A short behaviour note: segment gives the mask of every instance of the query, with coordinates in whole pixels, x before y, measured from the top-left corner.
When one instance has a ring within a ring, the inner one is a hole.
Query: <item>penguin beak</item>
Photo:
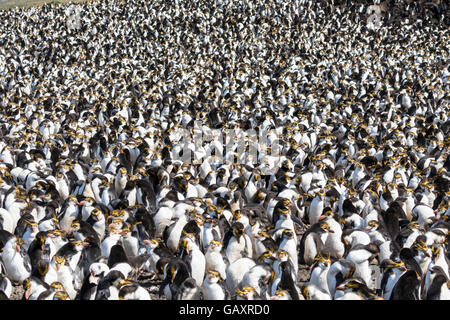
[[[19,254],[20,250],[20,246],[16,244],[16,250]]]
[[[31,288],[29,288],[25,291],[24,295],[26,300],[28,300],[31,294]]]

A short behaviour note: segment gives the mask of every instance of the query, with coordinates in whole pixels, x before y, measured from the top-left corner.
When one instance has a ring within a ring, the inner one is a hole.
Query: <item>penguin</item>
[[[420,300],[419,292],[420,290],[420,285],[421,279],[417,272],[413,270],[408,270],[397,280],[391,292],[390,300]]]
[[[205,220],[203,227],[203,235],[202,240],[203,246],[202,250],[205,252],[207,251],[207,248],[211,242],[212,241],[220,241],[223,237],[219,225],[219,221],[215,218],[210,218]]]
[[[321,189],[313,199],[311,202],[308,213],[308,219],[310,224],[313,225],[319,222],[319,218],[323,211],[324,207],[324,199],[325,193],[323,189]]]
[[[380,267],[382,274],[382,278],[381,282],[380,289],[382,295],[385,300],[389,300],[394,286],[399,279],[407,270],[403,261],[395,261],[388,259],[386,259],[381,262]]]
[[[166,227],[166,228],[163,233],[163,239],[166,245],[172,252],[172,253],[176,253],[178,250],[178,244],[182,235],[183,229],[186,225],[188,222],[188,218],[185,214],[181,214],[173,223]]]
[[[114,180],[114,186],[115,194],[116,198],[119,198],[122,192],[125,188],[128,181],[128,173],[126,168],[119,165],[117,173]]]
[[[68,231],[73,220],[77,219],[79,215],[79,210],[78,201],[76,197],[72,195],[67,198],[67,199],[64,203],[57,218],[58,218],[60,227],[63,230]]]
[[[278,249],[283,250],[288,252],[290,261],[292,262],[294,269],[296,275],[298,272],[298,261],[297,246],[297,242],[294,236],[294,232],[290,229],[284,229],[282,232],[282,238],[280,243],[278,247]]]
[[[441,266],[435,265],[430,270],[430,274],[431,274],[430,278],[432,278],[431,282],[427,291],[426,300],[449,300],[450,298],[449,279],[447,275],[444,271]]]
[[[252,287],[257,295],[262,299],[266,299],[270,298],[270,290],[273,279],[275,274],[272,268],[272,264],[275,259],[270,251],[263,255],[265,256],[258,259],[258,263],[248,270],[244,275],[239,285],[240,288],[248,287]]]
[[[92,226],[93,230],[97,233],[97,236],[101,242],[104,238],[106,229],[106,220],[105,215],[102,210],[98,209],[99,208],[95,208],[90,211],[90,215],[89,216],[86,220],[86,224],[87,223]]]
[[[152,300],[150,295],[148,291],[143,287],[136,282],[133,282],[129,280],[125,279],[121,284],[121,286],[118,293],[119,300]]]
[[[312,225],[307,229],[300,240],[298,258],[299,256],[299,264],[305,264],[310,266],[314,263],[314,259],[318,253],[322,251],[323,247],[323,243],[320,236],[326,232],[333,232],[328,224],[324,221]]]
[[[30,277],[23,281],[23,288],[24,290],[23,299],[28,300],[37,300],[40,294],[48,290],[49,290],[50,286],[51,285],[49,285],[38,278],[33,276],[30,276]]]
[[[344,259],[340,259],[332,263],[327,273],[327,280],[328,288],[330,295],[333,300],[335,299],[336,288],[340,285],[346,280],[351,278],[356,270],[356,266],[354,262],[349,260]]]
[[[259,258],[263,253],[268,251],[275,252],[278,250],[279,246],[275,241],[267,232],[263,231],[258,231],[257,233],[253,235],[253,257],[257,257]]]
[[[273,267],[275,273],[274,278],[272,282],[271,293],[269,293],[273,296],[277,290],[287,290],[291,296],[293,300],[301,300],[301,295],[297,286],[296,285],[296,275],[294,271],[293,265],[289,258],[288,252],[279,249],[277,253],[279,258],[274,262]]]
[[[165,246],[164,242],[154,239],[149,240],[143,240],[143,244],[145,251],[149,256],[148,262],[146,264],[146,270],[150,272],[157,273],[157,269],[156,265],[160,259],[160,258],[164,257],[169,258],[174,256],[170,250]]]
[[[195,279],[198,286],[201,286],[203,281],[205,272],[206,264],[206,260],[204,255],[201,251],[197,244],[191,238],[185,237],[181,242],[179,246],[178,257],[185,261],[190,271],[191,277]]]
[[[86,277],[89,273],[89,270],[92,264],[96,262],[100,259],[101,255],[101,250],[97,241],[98,239],[89,236],[84,239],[82,253],[81,251],[81,256],[77,265],[75,273],[79,275],[80,279],[79,281],[82,282]]]
[[[19,220],[16,227],[14,234],[19,237],[23,241],[23,245],[22,246],[25,251],[27,251],[31,243],[35,238],[35,237],[39,231],[38,226],[38,225],[34,220],[34,218],[30,215],[24,214]],[[23,230],[19,231],[21,224],[22,220],[24,225],[24,226]]]
[[[70,228],[67,233],[77,240],[82,241],[83,241],[88,237],[92,238],[98,244],[100,243],[100,239],[98,234],[92,226],[84,220],[74,219],[71,224]]]
[[[118,230],[114,227],[111,226],[109,229],[109,234],[103,240],[100,245],[101,252],[102,256],[109,257],[110,253],[112,247],[121,241],[121,239],[120,230]]]
[[[206,265],[205,266],[206,270],[213,270],[217,271],[220,275],[221,279],[226,280],[226,272],[227,264],[228,260],[224,256],[222,252],[223,246],[221,242],[215,240],[211,240],[205,254],[205,261]]]
[[[10,300],[13,288],[11,281],[6,277],[5,277],[2,275],[0,275],[0,299],[3,300]],[[25,286],[26,280],[23,282],[23,286]]]
[[[212,270],[207,270],[205,278],[202,284],[202,288],[203,298],[206,300],[229,300],[230,295],[224,283],[224,280],[220,276],[219,272]]]
[[[234,300],[242,300],[246,301],[253,300],[261,300],[261,297],[258,296],[255,291],[254,288],[250,287],[243,287],[242,290],[238,288],[234,291],[236,292],[233,296]]]
[[[330,228],[331,232],[327,232],[325,241],[323,241],[324,245],[323,252],[329,254],[334,259],[332,260],[337,260],[343,258],[345,251],[345,245],[342,239],[343,235],[343,231],[341,226],[339,222],[335,220],[335,215],[330,207],[325,207],[324,211],[319,219],[321,221],[326,221]]]
[[[95,262],[91,264],[90,263],[88,273],[86,273],[83,283],[80,289],[77,294],[76,300],[94,300],[96,295],[97,289],[98,284],[100,279],[104,277],[110,270],[106,264],[98,262]]]
[[[66,296],[67,294],[63,285],[63,284],[57,281],[50,283],[49,289],[48,289],[40,294],[37,299],[38,300],[53,300],[55,295],[56,295],[60,292],[62,292],[63,296]]]
[[[72,271],[76,271],[75,270],[78,263],[81,258],[81,254],[83,249],[83,242],[74,238],[69,238],[69,241],[60,248],[56,253],[56,255],[60,256],[65,258],[65,262],[70,265],[69,266]]]
[[[31,266],[30,259],[28,255],[22,246],[23,242],[17,237],[11,235],[11,236],[6,242],[3,247],[3,251],[1,253],[1,260],[3,265],[5,269],[5,274],[11,281],[21,283],[26,279],[31,276]]]
[[[53,256],[52,260],[55,264],[54,270],[55,270],[57,282],[61,283],[65,291],[68,295],[71,300],[74,300],[77,292],[75,286],[74,275],[73,270],[70,265],[70,261],[62,254],[58,253]],[[48,279],[48,273],[45,279],[48,284],[51,280]]]
[[[45,256],[45,251],[47,251],[46,253],[48,257],[51,255],[49,246],[51,245],[47,242],[47,240],[48,234],[52,233],[41,231],[35,236],[35,239],[31,242],[29,247],[27,251],[27,253],[30,259],[30,263],[32,270],[33,274],[39,262],[42,258],[44,254]]]
[[[182,259],[178,258],[169,258],[167,262],[164,267],[164,277],[162,282],[160,286],[159,294],[160,296],[164,295],[168,300],[176,300],[178,291],[181,285],[186,279],[190,278],[190,268]],[[197,280],[193,279],[196,283],[197,286]]]
[[[332,298],[329,287],[328,282],[328,273],[330,269],[331,264],[331,260],[327,257],[323,257],[321,253],[318,253],[314,260],[314,265],[310,267],[311,271],[312,269],[309,281],[307,285],[306,290],[304,288],[304,295],[306,294],[308,300],[332,300]]]
[[[229,264],[226,270],[226,284],[229,292],[235,292],[248,270],[257,264],[253,259],[245,257],[236,260],[232,263]]]
[[[344,281],[341,285],[336,288],[336,293],[337,295],[335,300],[380,300],[381,297],[378,297],[375,292],[367,287],[363,280],[357,277],[353,277]]]
[[[125,275],[118,270],[110,270],[107,274],[98,281],[97,290],[95,296],[95,300],[119,300],[119,289],[125,279]]]
[[[445,274],[448,279],[450,270],[449,265],[448,258],[446,257],[445,250],[442,244],[436,243],[432,245],[432,253],[431,260],[427,267],[427,271],[425,272],[424,281],[421,291],[421,295],[422,297],[427,295],[427,292],[431,284],[431,276],[433,275],[432,270],[434,266],[439,266]]]
[[[346,259],[354,262],[356,267],[354,276],[360,278],[365,281],[367,286],[371,288],[371,276],[372,272],[370,268],[370,263],[372,263],[372,260],[380,256],[380,250],[377,244],[371,243],[367,245],[357,245],[352,249],[349,252],[345,258]]]
[[[175,300],[202,300],[203,295],[201,287],[197,286],[195,279],[188,277],[181,284],[177,291],[175,298]]]
[[[252,257],[253,253],[252,245],[251,240],[247,234],[245,233],[244,226],[241,222],[237,222],[232,225],[231,229],[225,234],[223,243],[227,258],[230,264],[241,258],[248,257]]]
[[[129,223],[128,225],[127,223],[122,229],[120,233],[121,237],[121,243],[124,249],[127,256],[137,256],[139,253],[139,246],[140,248],[139,240],[135,234],[135,232],[131,232]]]
[[[406,251],[411,254],[420,267],[420,273],[419,270],[414,270],[419,273],[420,278],[423,274],[425,274],[429,264],[431,261],[431,251],[429,247],[426,243],[427,239],[425,235],[419,235],[411,246],[411,251]],[[406,253],[403,249],[401,250]]]
[[[270,297],[270,300],[292,300],[292,299],[289,294],[287,290],[277,290],[275,293],[275,295]]]

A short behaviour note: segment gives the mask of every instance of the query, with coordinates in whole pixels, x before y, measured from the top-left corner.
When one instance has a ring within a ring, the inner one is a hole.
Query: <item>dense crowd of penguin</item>
[[[449,254],[449,59],[448,8],[445,2],[387,1],[381,3],[381,27],[375,31],[366,26],[370,1],[230,1],[98,0],[80,4],[79,26],[67,24],[66,4],[0,11],[0,298],[11,299],[14,288],[23,287],[23,300],[203,299],[208,300],[339,300],[354,299],[429,300],[450,299]],[[193,139],[195,129],[202,135],[233,130],[264,132],[279,142],[279,161],[257,161],[247,155],[253,146],[261,153],[263,145],[247,143],[242,153],[231,147],[220,162],[213,149],[225,141]],[[195,163],[177,161],[184,132],[193,133],[188,143]],[[154,292],[141,281],[145,276],[157,284]]]

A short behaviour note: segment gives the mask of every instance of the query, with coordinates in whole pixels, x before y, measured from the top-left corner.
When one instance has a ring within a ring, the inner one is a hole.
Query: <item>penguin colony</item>
[[[200,299],[267,299],[286,300],[405,299],[426,300],[449,299],[449,121],[448,8],[443,0],[435,3],[388,1],[381,3],[381,26],[377,31],[367,27],[368,3],[327,1],[185,1],[101,0],[81,4],[79,26],[69,26],[64,4],[0,11],[0,230],[1,261],[0,298],[11,299],[14,288],[23,287],[23,300]],[[194,158],[201,163],[184,163],[176,159],[182,130],[192,132],[196,120],[204,134],[234,129],[264,131],[279,139],[279,162],[259,162],[247,156],[249,144],[242,154],[231,150],[220,164],[216,154],[203,157],[221,141],[190,140]],[[266,166],[274,171],[264,175]]]

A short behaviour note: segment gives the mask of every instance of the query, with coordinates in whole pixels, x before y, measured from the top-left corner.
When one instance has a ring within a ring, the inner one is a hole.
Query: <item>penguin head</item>
[[[239,221],[239,220],[242,216],[243,215],[241,210],[237,209],[239,210],[235,210],[233,213],[233,221]]]
[[[319,221],[320,221],[329,217],[333,217],[335,215],[333,211],[330,207],[325,207],[322,212],[321,216],[319,217]]]
[[[120,281],[115,282],[117,288],[119,289],[125,286],[129,285],[133,283],[131,279],[129,278],[119,278]]]
[[[108,271],[109,271],[109,267],[105,263],[97,262],[93,262],[89,267],[89,271],[90,275],[89,282],[97,284],[99,279],[104,276],[105,276]]]
[[[214,251],[219,252],[222,250],[223,244],[222,242],[214,240],[211,240],[209,244],[209,246],[210,250]]]
[[[404,262],[400,260],[395,261],[391,259],[385,259],[381,262],[380,267],[382,269],[391,269],[398,268],[402,270],[402,271],[406,271],[406,268]]]
[[[260,262],[269,263],[267,264],[272,264],[277,258],[275,257],[273,252],[269,250],[270,251],[266,251],[259,256],[261,257],[258,257],[258,261]]]
[[[294,232],[290,229],[284,229],[282,232],[282,237],[285,239],[293,239],[294,237]]]
[[[254,295],[256,294],[256,290],[252,287],[248,286],[246,286],[241,289],[237,288],[236,290],[236,294],[234,296],[236,300],[253,300]]]
[[[319,252],[314,259],[314,263],[311,269],[315,266],[319,267],[323,269],[330,267],[331,263],[330,255],[329,254],[326,256]]]
[[[435,262],[439,256],[442,249],[442,245],[438,243],[434,243],[431,248],[431,253],[432,261]]]
[[[35,219],[24,219],[25,224],[26,222],[27,227],[32,229],[33,231],[37,230],[38,226],[38,224],[33,220]]]
[[[196,211],[192,213],[192,219],[198,227],[199,226],[203,226],[205,222],[205,218],[201,214]]]
[[[235,222],[232,226],[233,235],[238,239],[243,235],[245,230],[244,229],[244,225],[240,222]]]
[[[103,213],[97,208],[95,208],[91,210],[90,214],[95,221],[101,221],[104,217]]]
[[[289,290],[276,290],[275,293],[275,295],[270,297],[270,300],[292,300],[292,299],[288,291]]]
[[[265,194],[262,192],[264,191],[258,190],[256,194],[256,200],[257,198],[258,202],[262,202],[265,198]]]
[[[286,207],[282,206],[276,208],[276,212],[280,215],[280,218],[285,219],[289,216],[290,212],[290,209]]]
[[[321,230],[327,232],[334,233],[334,232],[330,227],[328,223],[324,221],[320,222],[319,221],[320,225],[319,225]]]
[[[126,215],[126,211],[122,209],[115,209],[111,211],[111,215],[112,219],[119,219],[123,221],[125,220]]]
[[[354,292],[358,294],[361,298],[362,300],[366,300],[368,298],[362,293],[369,290],[363,280],[359,278],[349,278],[351,279],[346,279],[343,283],[336,287],[336,290],[345,292],[343,293]]]
[[[124,177],[127,176],[127,169],[124,167],[120,167],[118,173],[120,177]]]
[[[220,275],[220,273],[214,270],[207,270],[207,273],[206,278],[207,282],[212,283],[210,284],[216,283],[224,281],[223,280]]]
[[[367,224],[367,226],[363,229],[366,231],[373,231],[377,230],[379,226],[379,222],[376,220],[370,220]]]
[[[50,283],[50,288],[56,292],[66,292],[66,291],[62,283],[58,281],[57,281]]]
[[[189,255],[192,249],[192,243],[191,238],[184,236],[179,242],[179,251],[180,255],[184,253],[182,252],[186,252],[187,255]]]
[[[52,263],[55,267],[58,272],[63,265],[67,265],[67,260],[66,262],[65,256],[57,254],[55,254],[52,259]]]
[[[156,239],[152,239],[150,240],[146,239],[142,241],[151,249],[154,249],[158,247],[159,247],[160,244],[158,240]]]
[[[283,261],[288,261],[289,257],[289,255],[288,251],[280,249],[278,249],[277,254],[277,259],[280,261],[285,262]]]
[[[53,300],[70,300],[68,293],[64,291],[59,291],[55,292],[54,297],[53,295]]]
[[[81,227],[80,225],[80,221],[76,219],[72,221],[70,229],[68,231],[69,234],[73,232],[77,232],[80,228]]]
[[[83,248],[83,242],[80,240],[73,238],[69,238],[69,242],[73,247],[75,251],[81,251]]]
[[[416,239],[411,247],[411,249],[417,253],[423,255],[427,257],[430,257],[429,248],[426,242],[426,237],[422,235],[419,235]]]

